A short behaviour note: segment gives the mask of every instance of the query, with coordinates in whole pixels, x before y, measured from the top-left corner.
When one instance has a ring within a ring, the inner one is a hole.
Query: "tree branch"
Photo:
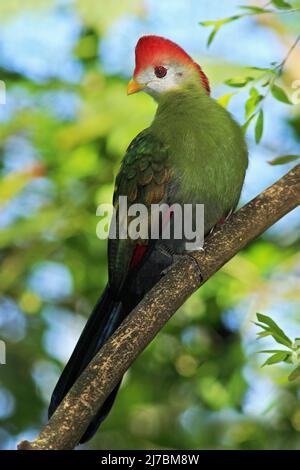
[[[76,446],[91,420],[105,400],[135,359],[153,339],[165,324],[192,293],[202,285],[217,271],[238,252],[282,217],[300,204],[300,164],[277,182],[238,211],[221,227],[216,230],[205,242],[205,252],[198,251],[183,256],[153,288],[129,315],[88,365],[35,441],[22,441],[17,448],[36,450],[72,449]]]

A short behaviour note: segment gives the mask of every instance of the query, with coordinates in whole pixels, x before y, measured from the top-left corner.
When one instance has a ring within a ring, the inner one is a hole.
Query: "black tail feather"
[[[111,288],[107,287],[94,308],[91,315],[67,364],[53,392],[49,408],[49,418],[52,415],[79,376],[102,346],[118,327],[126,316],[139,302],[143,297],[146,292],[150,290],[159,279],[162,271],[172,263],[172,255],[160,245],[158,244],[152,246],[144,257],[138,268],[133,270],[127,278],[122,290],[115,289],[114,291],[119,293],[114,295]],[[80,442],[83,443],[90,439],[94,434],[111,409],[121,382],[120,382],[111,393],[102,406],[90,424]]]
[[[120,386],[121,384],[121,380],[107,398],[102,406],[98,412],[90,423],[87,429],[81,439],[80,444],[84,443],[91,439],[98,429],[101,424],[104,420],[110,411],[113,405]]]
[[[95,306],[90,317],[66,366],[53,392],[48,413],[49,419],[77,379],[94,356],[100,349],[104,343],[115,330],[119,326],[126,314],[125,309],[121,302],[115,300],[108,286]],[[81,444],[91,438],[98,428],[109,412],[112,406],[121,382],[114,389],[90,424],[80,442]]]

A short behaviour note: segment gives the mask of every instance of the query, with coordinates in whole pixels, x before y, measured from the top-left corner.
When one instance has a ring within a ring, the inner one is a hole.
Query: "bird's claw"
[[[161,272],[161,275],[164,276],[168,273],[175,264],[179,262],[183,255],[173,254],[172,257],[172,263]]]

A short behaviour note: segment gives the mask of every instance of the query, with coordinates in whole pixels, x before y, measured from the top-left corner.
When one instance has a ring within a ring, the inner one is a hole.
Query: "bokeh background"
[[[6,85],[6,103],[0,105],[0,339],[6,341],[7,365],[0,365],[0,449],[14,449],[19,440],[33,438],[46,421],[46,411],[52,389],[77,340],[94,303],[106,282],[106,242],[96,238],[96,209],[99,203],[111,201],[114,178],[127,145],[138,132],[149,124],[155,111],[155,103],[144,94],[126,97],[126,82],[133,70],[134,46],[140,35],[150,33],[161,34],[181,44],[199,61],[210,78],[214,98],[231,91],[223,82],[226,78],[245,73],[245,66],[265,66],[284,57],[299,31],[300,14],[281,14],[247,18],[224,26],[208,50],[206,44],[209,31],[199,25],[199,21],[222,18],[236,12],[241,1],[181,0],[0,0],[0,78]],[[300,448],[300,383],[288,384],[289,365],[277,365],[261,368],[264,357],[255,353],[266,344],[255,339],[258,329],[253,323],[257,310],[270,315],[293,337],[300,336],[300,268],[299,243],[300,211],[295,210],[229,263],[183,306],[127,373],[113,410],[97,435],[86,447],[96,449],[257,449]],[[251,125],[247,135],[250,152],[250,165],[242,198],[245,203],[294,165],[270,166],[267,162],[280,154],[300,153],[300,107],[277,102],[270,96],[265,104],[265,132],[260,146],[255,144]],[[283,82],[289,94],[293,80],[300,79],[300,51],[296,48],[286,65]],[[246,92],[241,91],[230,102],[229,109],[242,125]]]

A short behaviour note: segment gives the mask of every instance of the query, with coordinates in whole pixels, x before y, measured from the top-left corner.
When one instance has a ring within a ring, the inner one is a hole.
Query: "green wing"
[[[139,134],[132,142],[128,148],[123,160],[119,173],[116,179],[113,203],[116,210],[117,220],[117,227],[119,222],[119,196],[127,196],[128,208],[131,204],[138,203],[142,203],[148,208],[153,204],[158,204],[166,199],[167,188],[172,176],[168,149],[156,138],[152,134],[148,128]],[[119,290],[122,286],[125,280],[129,270],[131,261],[136,244],[147,244],[147,240],[130,240],[129,238],[120,240],[117,235],[117,240],[110,239],[108,247],[109,269],[109,281],[112,288]]]

